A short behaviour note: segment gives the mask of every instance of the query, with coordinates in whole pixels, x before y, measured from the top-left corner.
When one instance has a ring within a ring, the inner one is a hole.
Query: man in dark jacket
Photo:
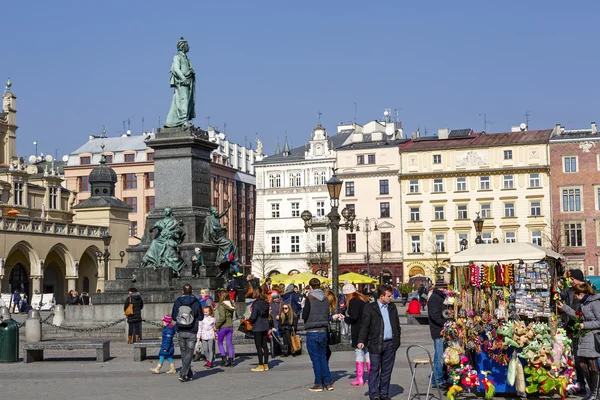
[[[388,285],[380,285],[377,290],[377,301],[364,305],[357,348],[362,349],[366,346],[369,352],[371,363],[371,370],[369,374],[369,399],[374,400],[389,400],[389,387],[397,349],[400,347],[401,333],[397,308],[391,303],[393,296],[393,288]]]
[[[574,310],[579,310],[579,300],[575,298],[572,287],[577,284],[585,282],[585,278],[583,272],[578,269],[572,269],[568,271],[571,281],[570,287],[565,289],[561,292],[561,298],[562,302]],[[575,388],[570,394],[575,394],[585,396],[587,392],[586,387],[586,383],[584,373],[580,365],[579,358],[577,355],[578,343],[578,338],[573,338],[572,344],[575,361],[576,377],[577,386]],[[563,322],[568,333],[572,333],[574,323],[572,318],[566,314],[562,313]]]
[[[282,296],[283,303],[289,303],[293,312],[298,316],[301,309],[301,305],[299,296],[297,292],[299,287],[291,284],[287,286],[286,291]]]
[[[193,376],[191,368],[191,364],[193,357],[198,329],[198,321],[203,320],[203,314],[201,305],[198,299],[192,293],[192,285],[186,284],[183,288],[181,296],[174,303],[171,315],[173,319],[177,322],[176,326],[180,348],[182,364],[179,380],[182,382],[191,381]]]
[[[446,295],[439,289],[433,285],[430,286],[428,302],[427,306],[428,310],[428,316],[431,336],[434,342],[434,366],[435,380],[432,375],[432,387],[442,386],[444,383],[443,356],[444,350],[444,340],[441,334],[446,320],[443,316],[442,313],[444,309],[444,302]]]
[[[327,346],[328,342],[327,338],[330,312],[329,303],[325,294],[321,288],[320,281],[316,278],[312,278],[309,282],[309,286],[312,288],[307,297],[302,315],[306,332],[306,345],[312,364],[315,378],[314,385],[309,390],[315,392],[321,392],[325,389],[329,391],[333,391],[333,386],[327,358]]]

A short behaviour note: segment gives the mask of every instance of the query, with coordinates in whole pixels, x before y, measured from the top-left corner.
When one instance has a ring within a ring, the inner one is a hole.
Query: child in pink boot
[[[215,321],[213,308],[212,306],[208,306],[203,309],[204,319],[198,322],[198,327],[197,340],[202,342],[203,353],[206,358],[206,362],[205,366],[208,368],[212,368],[214,360],[215,350]]]

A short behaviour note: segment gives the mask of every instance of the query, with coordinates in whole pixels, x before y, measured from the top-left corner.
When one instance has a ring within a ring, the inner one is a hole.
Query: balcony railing
[[[71,236],[95,238],[101,238],[104,233],[108,231],[107,227],[73,224],[61,222],[49,222],[27,217],[19,217],[15,218],[4,216],[0,218],[0,232],[14,232],[40,234],[45,234]]]

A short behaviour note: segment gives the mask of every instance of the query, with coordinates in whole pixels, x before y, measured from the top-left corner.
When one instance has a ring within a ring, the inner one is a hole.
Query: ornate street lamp
[[[359,232],[361,231],[361,225],[363,226],[362,230],[363,230],[366,236],[366,241],[367,251],[365,259],[367,266],[367,273],[369,277],[371,277],[370,264],[370,252],[369,237],[370,233],[374,231],[378,231],[378,220],[374,218],[371,219],[367,217],[365,218],[356,220],[356,231]]]
[[[110,259],[111,254],[110,251],[110,245],[112,237],[107,230],[101,237],[103,241],[104,247],[104,252],[97,251],[96,253],[97,261],[100,263],[104,263],[104,277],[105,283],[108,279],[108,266]],[[119,254],[121,263],[122,263],[125,255],[125,251],[120,251]]]
[[[484,242],[483,241],[481,237],[484,221],[480,216],[479,212],[477,212],[477,217],[473,222],[477,236],[476,237],[475,243],[477,244],[481,244]]]

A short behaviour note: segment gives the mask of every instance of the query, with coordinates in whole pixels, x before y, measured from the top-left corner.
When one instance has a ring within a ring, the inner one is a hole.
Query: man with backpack
[[[191,369],[191,365],[194,353],[198,328],[198,321],[203,320],[203,314],[201,305],[198,299],[192,293],[192,286],[186,283],[183,288],[181,296],[174,303],[171,315],[176,322],[177,331],[180,348],[182,364],[179,380],[185,382],[193,380],[193,373]]]

